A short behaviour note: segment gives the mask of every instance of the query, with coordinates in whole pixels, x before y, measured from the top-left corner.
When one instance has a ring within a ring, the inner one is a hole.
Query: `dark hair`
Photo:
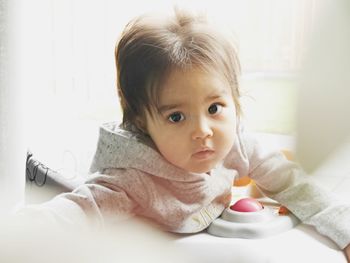
[[[240,74],[240,65],[234,44],[208,24],[205,17],[192,15],[176,9],[173,17],[162,18],[144,15],[133,20],[127,24],[116,47],[115,53],[117,72],[117,87],[123,114],[123,125],[132,124],[141,129],[139,120],[145,121],[145,111],[152,113],[152,109],[157,109],[160,90],[162,82],[174,68],[186,69],[194,67],[200,67],[205,70],[215,70],[224,76],[230,85],[237,110],[237,114],[240,114],[238,74]]]

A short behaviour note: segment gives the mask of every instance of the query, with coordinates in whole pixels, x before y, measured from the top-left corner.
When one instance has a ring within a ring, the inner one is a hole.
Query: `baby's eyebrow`
[[[223,89],[220,89],[222,90],[216,92],[209,95],[205,98],[205,101],[209,101],[224,97],[228,95],[227,90]]]
[[[186,104],[182,103],[177,103],[179,104],[173,103],[175,104],[168,104],[160,105],[158,108],[158,113],[162,114],[162,113],[173,110],[177,108],[185,107],[183,106]],[[204,102],[206,102],[210,101],[224,97],[228,95],[227,90],[223,89],[219,91],[217,91],[214,93],[209,94],[204,100]]]
[[[158,111],[159,113],[163,113],[167,111],[174,110],[172,109],[180,108],[180,107],[184,105],[182,104],[164,104],[166,105],[161,105],[158,109]]]
[[[213,96],[209,96],[204,100],[206,101],[210,101],[223,97],[223,95],[211,95]]]

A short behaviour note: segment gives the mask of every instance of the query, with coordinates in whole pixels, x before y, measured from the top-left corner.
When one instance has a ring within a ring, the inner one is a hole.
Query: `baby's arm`
[[[350,263],[350,243],[344,250],[346,257],[348,262]]]
[[[249,165],[248,174],[256,183],[259,188],[268,196],[276,200],[285,206],[295,214],[303,222],[315,226],[319,233],[326,235],[336,242],[340,248],[344,249],[350,242],[350,228],[348,222],[350,222],[350,204],[340,199],[330,192],[317,185],[313,179],[305,174],[301,168],[296,164],[287,160],[283,155],[278,152],[272,153],[261,148],[253,138],[245,137],[243,144],[243,150],[248,160]]]
[[[108,223],[128,217],[136,206],[135,202],[127,195],[123,188],[110,182],[114,179],[115,175],[95,174],[93,179],[80,186],[70,193],[61,194],[49,201],[39,205],[33,205],[27,206],[19,210],[16,214],[18,216],[23,216],[32,221],[45,221],[44,223],[57,225],[57,224],[68,227],[88,227],[93,226],[98,227]],[[120,171],[122,174],[124,171]]]

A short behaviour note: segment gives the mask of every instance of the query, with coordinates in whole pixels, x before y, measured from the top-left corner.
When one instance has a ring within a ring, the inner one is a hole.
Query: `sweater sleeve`
[[[74,227],[78,226],[83,227],[101,227],[108,224],[128,218],[132,214],[136,204],[128,195],[124,189],[116,183],[112,184],[111,181],[115,182],[119,181],[111,179],[117,174],[109,175],[96,173],[91,177],[93,178],[69,193],[63,193],[44,203],[36,205],[29,205],[22,208],[16,214],[29,217],[33,220],[38,219],[54,224],[64,225],[68,227]]]
[[[342,200],[332,192],[328,191],[317,184],[315,176],[306,175],[304,171],[295,163],[287,160],[281,152],[268,152],[260,146],[254,138],[247,136],[242,139],[242,147],[248,161],[248,174],[256,183],[260,190],[265,194],[285,206],[291,211],[304,223],[314,226],[318,232],[331,238],[342,249],[350,243],[350,203]]]

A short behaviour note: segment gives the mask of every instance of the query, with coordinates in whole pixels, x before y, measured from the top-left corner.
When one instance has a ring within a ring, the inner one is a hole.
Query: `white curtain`
[[[0,0],[0,216],[5,213],[9,212],[13,206],[17,205],[22,201],[24,193],[25,167],[26,153],[24,141],[23,108],[23,99],[20,85],[15,71],[16,67],[16,34],[15,32],[16,28],[13,17],[12,8],[15,1]]]

